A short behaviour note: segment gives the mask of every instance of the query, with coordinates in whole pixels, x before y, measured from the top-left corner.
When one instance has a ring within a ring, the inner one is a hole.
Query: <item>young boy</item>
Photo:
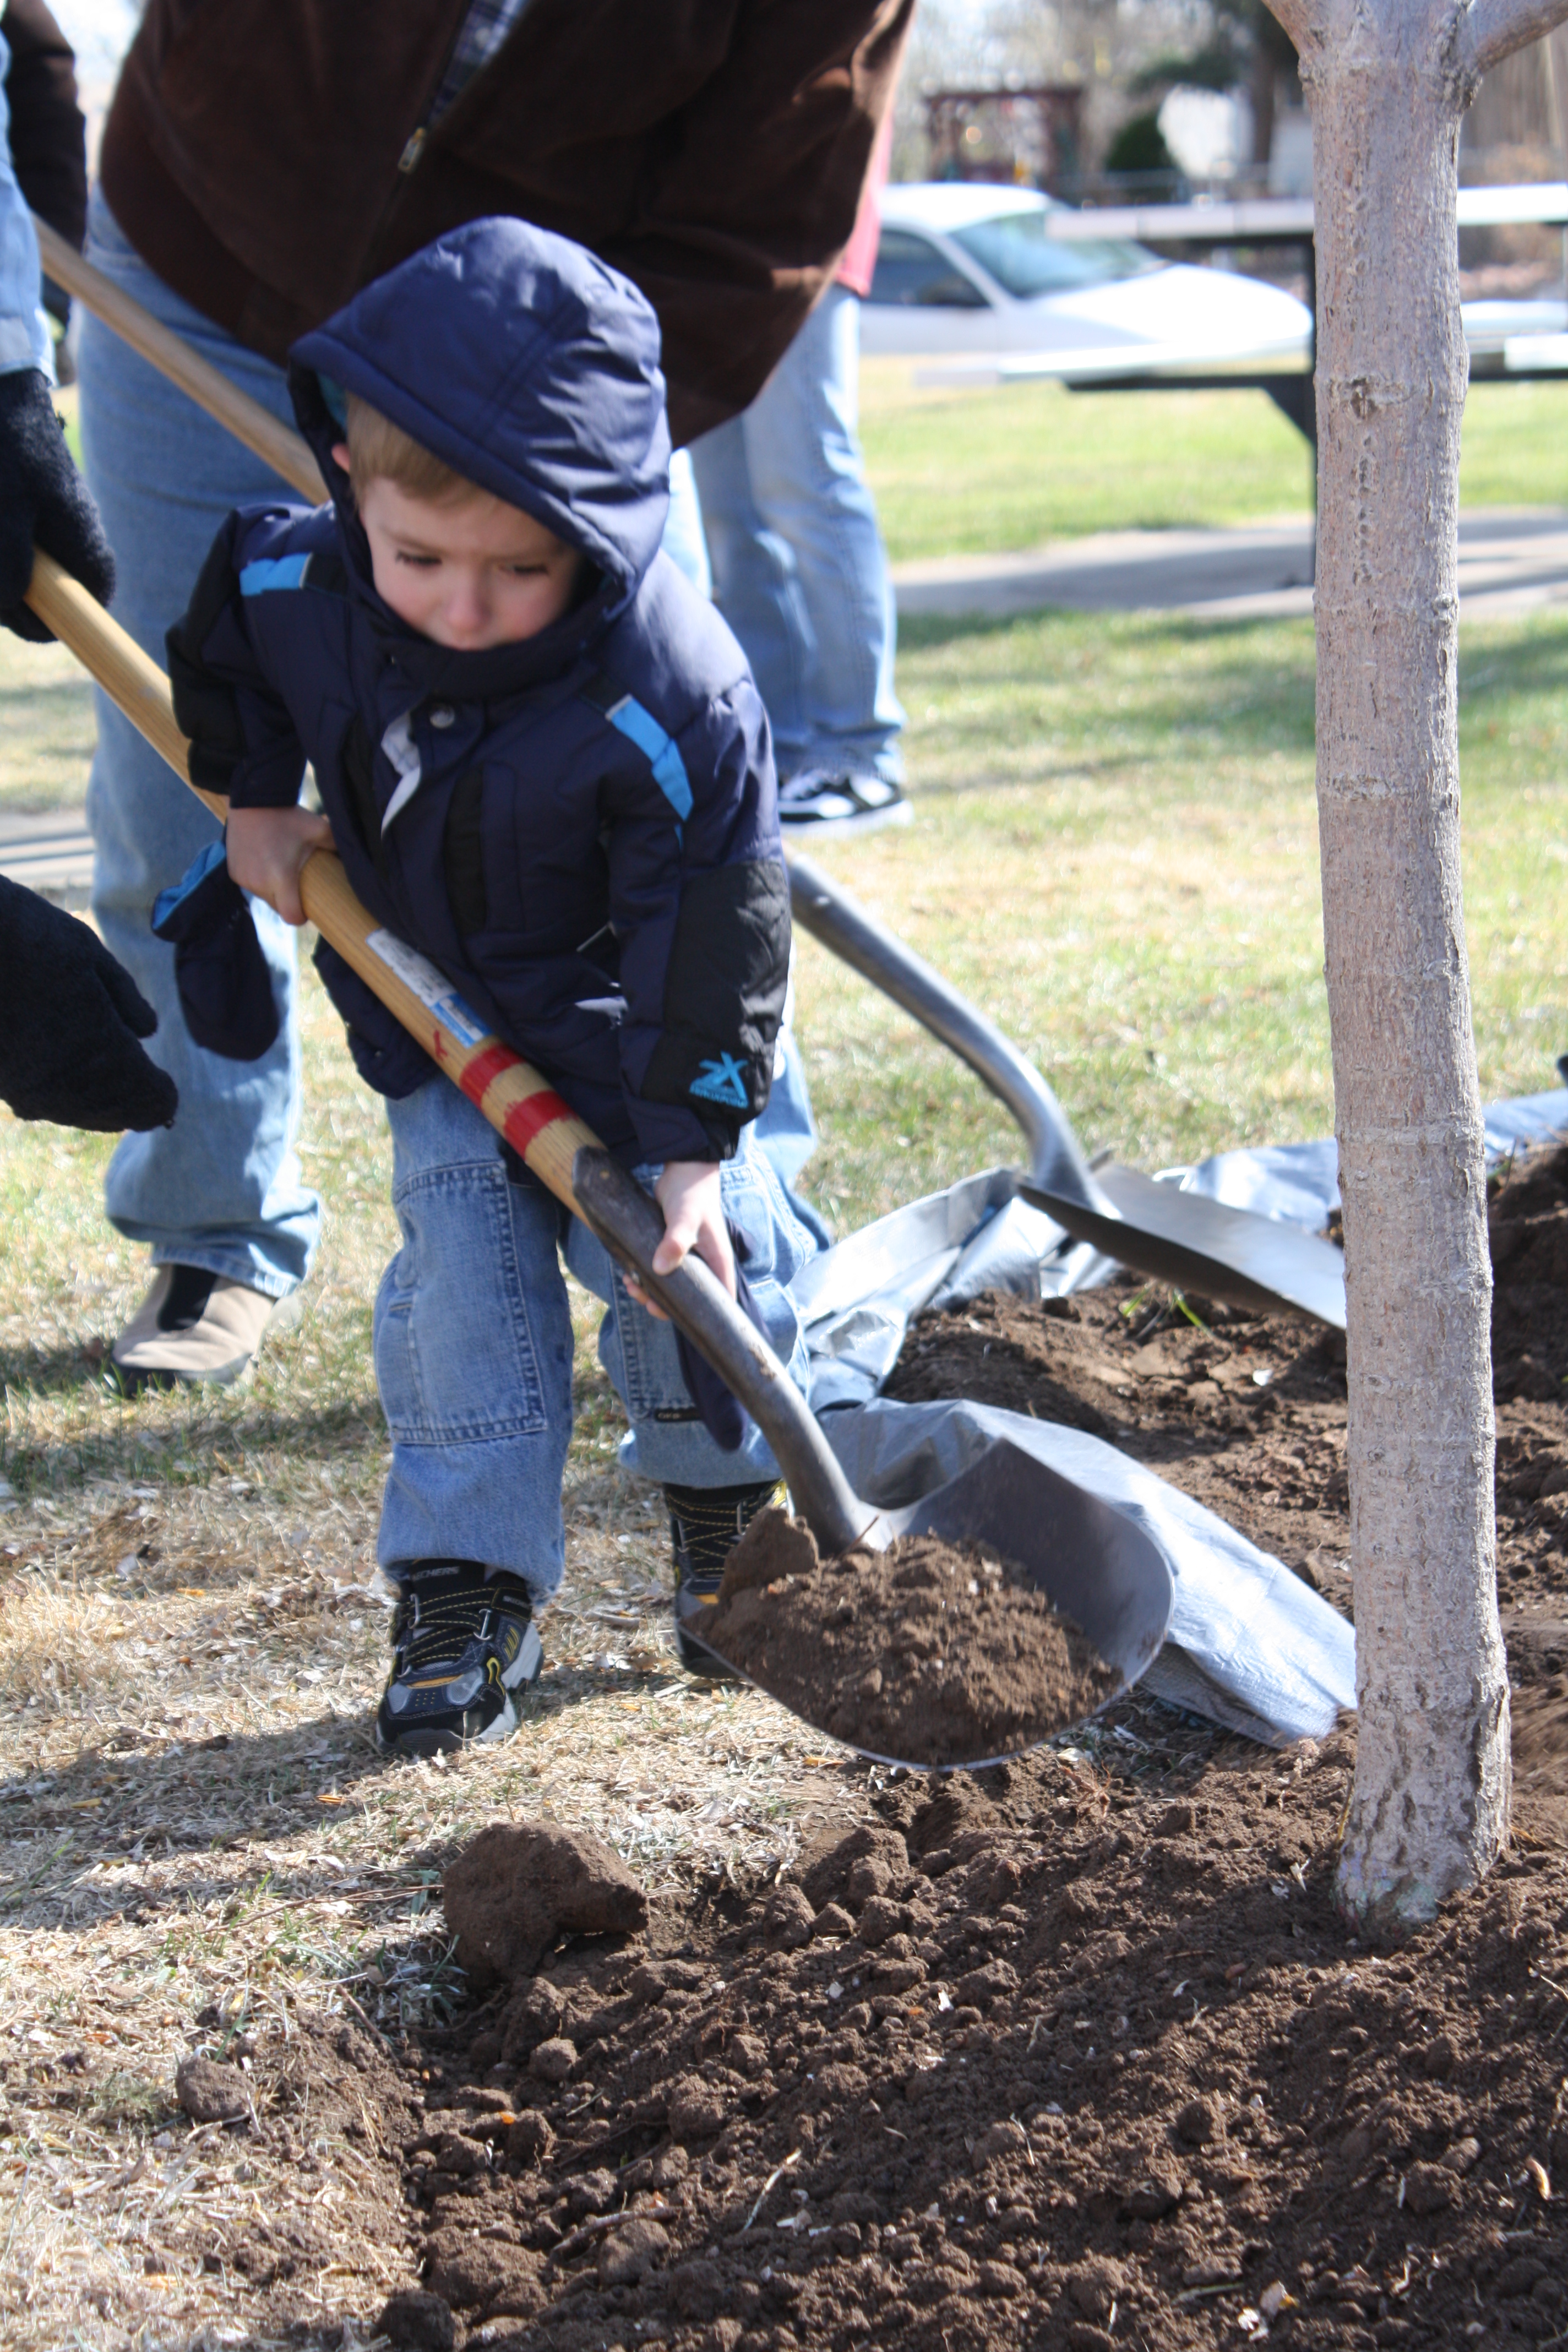
[[[743,1237],[748,1281],[773,1347],[803,1380],[805,1350],[786,1284],[814,1246],[748,1131],[765,1102],[786,980],[790,920],[766,719],[742,656],[724,625],[660,551],[669,452],[655,316],[637,289],[578,247],[514,220],[494,218],[450,234],[366,289],[291,354],[294,406],[333,495],[330,507],[242,509],[225,526],[168,647],[175,703],[199,781],[229,793],[227,858],[235,880],[299,924],[300,870],[317,845],[334,845],[363,902],[386,929],[436,962],[475,1012],[531,1060],[658,1198],[668,1220],[660,1272],[694,1249],[734,1288],[728,1225]],[[377,1732],[383,1747],[417,1754],[507,1735],[542,1657],[532,1614],[558,1589],[564,1559],[560,1485],[571,1431],[572,1335],[561,1260],[608,1305],[599,1350],[632,1423],[622,1459],[666,1486],[679,1588],[711,1598],[729,1546],[776,1487],[776,1466],[755,1428],[728,1454],[709,1435],[680,1375],[673,1329],[636,1302],[603,1252],[323,942],[317,958],[363,1075],[387,1097],[402,1246],[383,1278],[374,1317],[376,1378],[394,1443],[377,1555],[401,1595]],[[313,765],[325,817],[297,805],[305,761]]]

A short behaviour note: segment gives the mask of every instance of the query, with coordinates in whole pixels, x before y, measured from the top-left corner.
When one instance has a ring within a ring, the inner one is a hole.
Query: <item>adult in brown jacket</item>
[[[911,0],[153,0],[124,67],[105,131],[89,251],[120,283],[280,415],[289,415],[279,364],[290,341],[364,283],[453,226],[490,214],[513,214],[584,242],[644,288],[660,318],[672,433],[683,444],[748,404],[824,288],[850,234],[876,132],[890,100]],[[182,1108],[173,1130],[125,1139],[111,1163],[105,1193],[111,1223],[153,1250],[153,1286],[113,1349],[122,1383],[238,1378],[251,1362],[271,1312],[307,1274],[320,1218],[292,1149],[299,1093],[292,938],[258,906],[258,919],[283,1013],[279,1045],[257,1065],[225,1064],[193,1045],[180,1018],[169,950],[149,937],[150,902],[210,837],[210,821],[102,698],[89,809],[98,845],[97,916],[106,939],[160,1012],[158,1054],[178,1080]],[[155,656],[226,510],[279,487],[263,467],[89,320],[80,362],[85,466],[120,562],[119,617]]]

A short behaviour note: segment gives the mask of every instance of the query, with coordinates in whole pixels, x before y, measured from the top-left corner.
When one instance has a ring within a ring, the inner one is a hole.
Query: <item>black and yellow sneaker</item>
[[[422,1757],[507,1738],[519,1727],[519,1696],[541,1673],[542,1655],[528,1586],[508,1574],[487,1575],[484,1564],[467,1560],[424,1560],[400,1564],[393,1572],[402,1590],[393,1630],[394,1665],[376,1716],[376,1743],[383,1751]]]
[[[725,1563],[742,1532],[761,1510],[782,1498],[782,1486],[775,1481],[720,1488],[695,1488],[667,1484],[663,1491],[669,1512],[673,1556],[676,1570],[675,1622],[678,1647],[683,1664],[693,1673],[726,1678],[726,1668],[690,1632],[700,1633],[701,1614],[715,1605]]]

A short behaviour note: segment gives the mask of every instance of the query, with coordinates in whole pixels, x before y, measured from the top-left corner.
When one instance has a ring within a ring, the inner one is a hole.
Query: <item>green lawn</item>
[[[1030,548],[1053,540],[1112,530],[1221,526],[1309,512],[1311,468],[1306,443],[1262,392],[1077,394],[1047,383],[962,392],[916,389],[907,362],[878,361],[863,368],[861,431],[883,526],[893,560]],[[1479,384],[1468,394],[1460,494],[1471,505],[1568,504],[1568,385]]]
[[[1086,1141],[1148,1167],[1244,1142],[1298,1140],[1332,1127],[1313,790],[1311,629],[1307,621],[1246,625],[1058,614],[1004,622],[915,622],[905,630],[900,662],[918,823],[836,852],[832,869],[989,1012],[1051,1077]],[[1568,954],[1552,879],[1568,858],[1568,627],[1546,619],[1463,630],[1460,675],[1468,919],[1482,1083],[1489,1096],[1547,1087],[1568,1036]],[[889,1007],[808,943],[800,1015],[826,1138],[812,1181],[836,1215],[847,1221],[1015,1150],[1009,1121],[960,1070]]]

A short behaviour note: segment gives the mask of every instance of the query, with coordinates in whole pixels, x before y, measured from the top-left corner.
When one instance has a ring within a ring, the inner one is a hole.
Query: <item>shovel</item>
[[[797,856],[791,861],[792,909],[798,924],[916,1019],[979,1076],[1012,1113],[1026,1139],[1030,1175],[1018,1185],[1021,1197],[1044,1210],[1072,1236],[1136,1271],[1209,1297],[1268,1313],[1297,1312],[1343,1331],[1345,1307],[1342,1256],[1331,1243],[1279,1221],[1238,1210],[1111,1163],[1091,1171],[1062,1108],[1046,1080],[992,1023],[815,866]]]
[[[1092,1174],[1064,1112],[1045,1079],[988,1020],[816,867],[798,858],[792,864],[792,906],[797,922],[913,1015],[971,1066],[1012,1111],[1029,1143],[1030,1176],[1019,1191],[1072,1235],[1140,1272],[1255,1309],[1298,1311],[1343,1330],[1345,1322],[1342,1261],[1332,1245],[1291,1227],[1189,1194],[1119,1166]],[[34,223],[46,271],[311,502],[319,502],[324,486],[307,443],[153,317],[35,214]]]
[[[977,1541],[1013,1562],[1057,1610],[1075,1618],[1126,1686],[1141,1674],[1163,1643],[1174,1600],[1171,1572],[1158,1547],[1128,1519],[1005,1442],[997,1443],[959,1475],[910,1507],[881,1513],[857,1496],[789,1375],[706,1265],[690,1255],[672,1276],[655,1275],[651,1260],[664,1232],[661,1212],[533,1068],[480,1024],[440,971],[378,925],[356,898],[337,856],[318,850],[305,866],[300,892],[308,917],[552,1192],[587,1224],[731,1386],[766,1435],[798,1510],[826,1555],[838,1555],[858,1540],[880,1549],[905,1532]],[[165,677],[75,580],[38,551],[27,602],[187,784],[188,744],[176,725]],[[227,811],[223,797],[191,786],[220,822]],[[919,1768],[921,1759],[884,1759]]]

